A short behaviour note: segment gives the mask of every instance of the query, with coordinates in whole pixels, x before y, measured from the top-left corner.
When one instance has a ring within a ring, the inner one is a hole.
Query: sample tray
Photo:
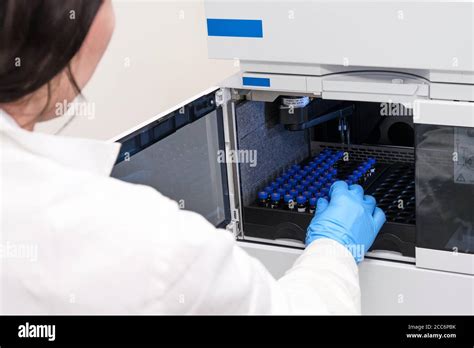
[[[385,250],[398,252],[405,256],[415,257],[415,225],[416,221],[415,208],[415,189],[413,153],[410,149],[386,148],[367,146],[351,146],[350,148],[329,144],[319,143],[316,153],[326,148],[333,150],[342,150],[348,152],[351,160],[347,162],[338,162],[337,179],[343,180],[369,156],[377,160],[374,174],[364,182],[360,182],[367,194],[371,194],[376,198],[377,204],[386,214],[387,220],[370,250]],[[243,229],[246,236],[275,240],[279,239],[304,241],[307,227],[314,215],[307,212],[300,212],[262,207],[256,202],[243,208]],[[304,165],[311,159],[307,159],[301,163]],[[393,150],[393,157],[389,154]]]

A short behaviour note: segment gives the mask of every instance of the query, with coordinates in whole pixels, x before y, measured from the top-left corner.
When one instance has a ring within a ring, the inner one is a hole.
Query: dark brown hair
[[[0,103],[13,102],[35,91],[47,83],[49,92],[49,82],[59,73],[65,69],[71,82],[76,90],[80,91],[71,73],[69,63],[80,48],[101,5],[103,0],[0,0]]]

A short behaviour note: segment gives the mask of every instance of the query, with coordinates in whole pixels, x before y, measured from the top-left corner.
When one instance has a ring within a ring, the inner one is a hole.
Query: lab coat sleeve
[[[340,244],[328,239],[321,239],[314,242],[307,248],[284,277],[277,282],[259,261],[249,255],[237,245],[236,241],[228,231],[217,229],[201,216],[192,212],[179,210],[169,214],[176,217],[183,247],[192,242],[197,249],[188,251],[189,255],[195,254],[165,293],[163,300],[164,311],[168,313],[221,314],[353,314],[360,313],[360,294],[357,267],[351,254]]]
[[[351,253],[343,246],[337,242],[329,239],[318,239],[310,244],[288,272],[278,281],[279,285],[288,296],[290,307],[293,312],[300,313],[311,311],[316,311],[323,312],[330,314],[360,314],[360,292],[358,272],[357,266]]]
[[[63,208],[64,204],[57,206],[54,213],[61,225],[76,226],[78,233],[77,240],[69,249],[62,248],[62,259],[73,258],[75,267],[88,277],[70,277],[71,272],[69,268],[62,273],[64,279],[69,279],[67,286],[76,290],[86,312],[91,308],[99,308],[103,312],[129,312],[147,314],[306,314],[359,313],[359,293],[357,267],[351,254],[342,246],[335,242],[323,239],[313,242],[304,252],[284,277],[277,281],[258,260],[252,257],[239,247],[234,238],[228,231],[217,229],[202,216],[196,213],[180,209],[177,203],[163,196],[151,188],[108,179],[97,186],[97,190],[88,190],[75,201],[79,208]],[[121,298],[120,302],[94,300],[100,289],[107,289],[108,298]],[[65,239],[64,245],[69,245]]]

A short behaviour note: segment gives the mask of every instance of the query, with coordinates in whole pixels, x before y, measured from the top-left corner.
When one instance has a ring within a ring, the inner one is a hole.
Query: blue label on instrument
[[[208,18],[207,21],[208,36],[231,37],[263,38],[263,27],[262,20],[254,20],[232,19],[212,19]]]
[[[243,85],[246,86],[251,86],[266,87],[270,87],[270,79],[268,78],[247,77],[246,77],[243,77]]]

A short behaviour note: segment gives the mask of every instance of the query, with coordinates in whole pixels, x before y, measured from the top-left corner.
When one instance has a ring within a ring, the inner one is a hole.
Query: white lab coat
[[[117,313],[146,314],[197,313],[204,314],[267,314],[304,313],[309,314],[360,313],[360,293],[357,267],[352,256],[343,246],[329,239],[320,239],[311,244],[284,277],[276,281],[258,260],[251,257],[239,247],[229,232],[217,229],[196,213],[180,210],[176,203],[149,187],[122,182],[109,176],[119,150],[119,144],[33,133],[20,129],[10,117],[0,110],[0,153],[1,160],[0,201],[1,216],[0,314],[59,314],[78,313],[111,314]]]

